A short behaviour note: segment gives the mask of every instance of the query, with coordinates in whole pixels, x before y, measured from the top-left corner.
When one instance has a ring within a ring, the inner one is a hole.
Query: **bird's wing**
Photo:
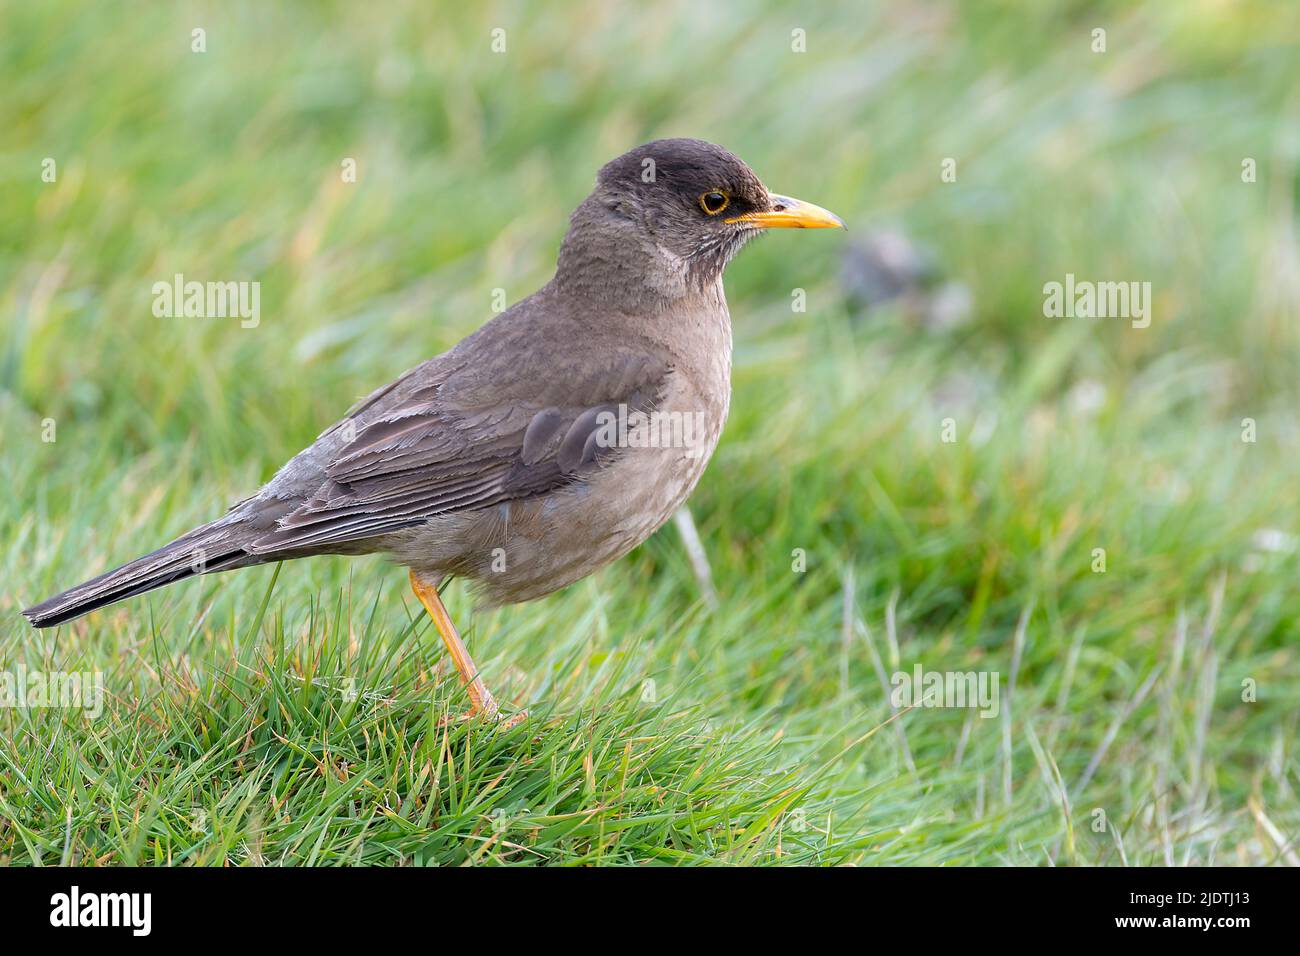
[[[584,477],[615,453],[597,441],[605,412],[617,412],[619,405],[646,412],[658,403],[672,368],[664,361],[631,347],[596,349],[592,346],[576,346],[573,353],[552,361],[547,369],[516,355],[513,365],[488,357],[485,363],[445,363],[417,369],[388,389],[376,393],[321,438],[343,432],[346,439],[329,458],[317,490],[280,519],[277,527],[253,542],[248,550],[259,554],[331,546],[418,525],[435,516],[481,508],[506,501],[540,495]]]

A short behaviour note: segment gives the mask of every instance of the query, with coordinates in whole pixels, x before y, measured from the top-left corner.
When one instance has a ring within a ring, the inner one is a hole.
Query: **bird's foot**
[[[438,726],[444,727],[454,723],[459,723],[482,718],[500,725],[501,729],[508,730],[516,726],[528,717],[528,711],[524,710],[508,716],[500,712],[495,706],[490,708],[480,707],[473,707],[468,711],[456,716],[447,715],[439,720]]]
[[[452,658],[461,681],[471,701],[470,711],[455,717],[443,717],[438,726],[484,717],[495,723],[502,723],[503,717],[494,698],[479,675],[478,670],[445,608],[435,585],[424,580],[412,569],[408,575],[413,591],[429,613]],[[503,729],[510,729],[527,717],[527,711],[522,711],[504,719]]]
[[[502,725],[502,729],[507,730],[511,729],[527,719],[529,715],[527,710],[523,710],[504,718]],[[499,715],[498,719],[501,719]]]

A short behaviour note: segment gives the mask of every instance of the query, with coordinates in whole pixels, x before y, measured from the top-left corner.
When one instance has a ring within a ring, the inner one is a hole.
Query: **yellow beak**
[[[794,198],[771,194],[772,208],[766,211],[748,213],[744,215],[724,220],[729,224],[741,223],[766,228],[846,228],[844,222],[837,216],[824,208]]]

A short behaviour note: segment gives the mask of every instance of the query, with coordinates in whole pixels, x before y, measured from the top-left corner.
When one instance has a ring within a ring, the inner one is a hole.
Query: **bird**
[[[721,145],[681,138],[647,142],[603,165],[591,192],[572,214],[551,280],[454,345],[367,396],[276,472],[262,488],[215,519],[145,555],[25,609],[22,613],[35,628],[54,627],[106,606],[194,576],[312,556],[383,553],[408,570],[410,587],[434,623],[470,701],[463,718],[503,718],[439,594],[454,576],[469,580],[480,608],[532,601],[574,583],[628,553],[669,519],[695,488],[718,442],[730,406],[732,327],[721,277],[727,264],[756,235],[777,228],[845,228],[842,219],[817,205],[770,192],[746,163]]]

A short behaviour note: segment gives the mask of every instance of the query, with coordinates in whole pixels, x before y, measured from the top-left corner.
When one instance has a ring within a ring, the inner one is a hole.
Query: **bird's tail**
[[[248,554],[239,542],[240,536],[226,518],[196,529],[155,551],[96,577],[24,610],[23,615],[37,628],[53,627],[109,605],[195,575],[261,563],[266,559]]]

